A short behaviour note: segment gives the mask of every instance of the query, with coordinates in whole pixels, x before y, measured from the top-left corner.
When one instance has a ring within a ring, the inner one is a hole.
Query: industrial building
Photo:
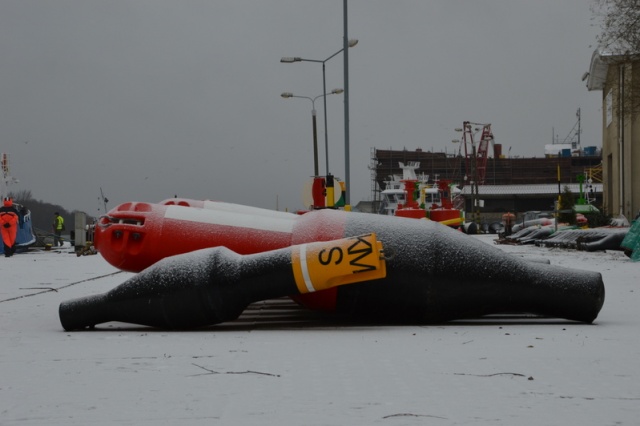
[[[589,70],[583,77],[589,91],[602,91],[602,148],[604,184],[604,209],[610,214],[616,215],[621,214],[630,220],[640,214],[640,152],[638,141],[640,134],[640,122],[637,118],[640,111],[640,54],[616,54],[596,49],[592,56]]]
[[[477,192],[473,191],[474,166],[468,160],[468,156],[423,151],[419,148],[415,150],[385,150],[372,148],[371,157],[372,201],[370,206],[361,205],[357,207],[364,211],[376,212],[380,201],[380,194],[394,175],[403,175],[399,163],[419,162],[420,166],[415,173],[423,180],[433,182],[437,180],[448,180],[458,185],[462,190],[465,211],[472,211],[472,200],[474,196],[481,202],[480,213],[485,213],[520,212],[535,210],[552,210],[559,194],[567,186],[576,196],[582,191],[596,207],[602,206],[602,159],[600,151],[594,147],[570,150],[560,149],[554,154],[548,154],[540,158],[516,158],[506,157],[502,154],[500,145],[495,144],[493,156],[487,156],[484,180],[477,188]]]

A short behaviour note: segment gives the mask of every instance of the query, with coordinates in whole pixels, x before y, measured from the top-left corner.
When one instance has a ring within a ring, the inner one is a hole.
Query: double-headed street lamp
[[[285,99],[292,98],[301,98],[310,100],[312,104],[312,114],[313,136],[314,164],[314,176],[319,176],[318,163],[317,133],[317,132],[315,101],[322,96],[325,100],[325,109],[326,107],[326,96],[332,94],[338,94],[343,93],[344,89],[335,89],[330,92],[319,95],[315,97],[299,96],[295,95],[290,92],[285,92],[280,95]],[[326,135],[326,127],[325,129],[325,137]]]
[[[280,61],[282,63],[309,62],[322,63],[323,83],[323,92],[327,93],[326,84],[326,80],[325,63],[340,53],[344,51],[344,47],[324,60],[308,59],[297,57],[282,57]],[[328,143],[327,120],[327,111],[326,96],[324,102],[324,121],[325,143],[325,153],[326,159],[325,168],[325,173],[329,175],[329,164]],[[358,39],[352,39],[348,41],[348,48],[355,47],[358,43]]]

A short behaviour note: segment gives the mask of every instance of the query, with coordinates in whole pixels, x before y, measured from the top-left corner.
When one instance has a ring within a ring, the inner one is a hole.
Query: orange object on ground
[[[11,211],[0,211],[0,231],[2,235],[2,239],[5,245],[12,248],[15,243],[16,238],[17,234],[17,225],[19,220],[18,216],[15,212]],[[5,226],[8,224],[10,226]]]

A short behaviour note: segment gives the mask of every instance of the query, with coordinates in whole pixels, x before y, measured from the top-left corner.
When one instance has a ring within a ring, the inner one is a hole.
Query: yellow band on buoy
[[[453,218],[455,219],[450,219],[442,221],[439,221],[439,224],[440,223],[447,226],[456,225],[460,225],[463,223],[463,219],[461,218]]]
[[[382,278],[386,277],[386,263],[382,253],[382,243],[376,239],[375,233],[326,242],[317,242],[299,245],[292,247],[292,265],[295,282],[300,293],[308,293],[326,289],[336,286]]]

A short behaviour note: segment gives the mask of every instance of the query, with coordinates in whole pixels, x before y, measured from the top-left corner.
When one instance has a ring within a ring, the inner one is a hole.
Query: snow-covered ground
[[[100,255],[77,257],[70,248],[50,252],[38,251],[0,259],[0,425],[390,425],[640,425],[640,263],[633,263],[620,252],[580,252],[571,250],[502,245],[497,247],[513,254],[548,258],[554,265],[602,272],[607,293],[604,307],[592,326],[562,320],[503,317],[433,326],[355,326],[322,321],[284,299],[252,305],[238,321],[198,331],[171,332],[117,323],[104,324],[94,331],[65,332],[60,325],[57,309],[61,301],[107,291],[132,276],[107,264]],[[475,236],[490,245],[495,236]]]

